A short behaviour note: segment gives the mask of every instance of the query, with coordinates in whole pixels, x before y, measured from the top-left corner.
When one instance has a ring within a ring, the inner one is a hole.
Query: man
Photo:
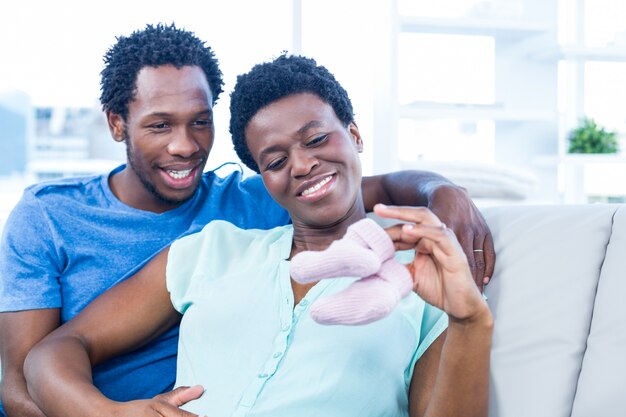
[[[7,416],[43,417],[28,395],[23,374],[23,361],[30,348],[54,329],[74,316],[99,294],[135,273],[151,258],[180,236],[195,232],[212,220],[223,219],[243,228],[269,228],[287,223],[289,219],[285,211],[273,202],[257,176],[242,182],[240,172],[221,179],[214,172],[203,173],[214,136],[212,109],[222,89],[222,76],[212,50],[191,33],[172,26],[156,25],[120,38],[106,54],[101,83],[101,100],[113,138],[126,143],[127,163],[105,176],[68,179],[29,187],[8,220],[0,247],[0,327],[0,353],[2,361],[2,403]],[[455,231],[464,247],[479,283],[493,272],[493,246],[489,232],[480,214],[462,189],[432,173],[405,172],[363,179],[364,206],[370,211],[375,202],[399,205],[427,205]],[[100,365],[93,372],[94,384],[109,398],[120,401],[151,397],[171,389],[174,382],[178,330],[174,329],[139,349]]]

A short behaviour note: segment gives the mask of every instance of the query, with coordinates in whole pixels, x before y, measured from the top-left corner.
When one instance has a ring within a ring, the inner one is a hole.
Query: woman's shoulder
[[[293,227],[288,225],[267,229],[244,229],[224,220],[216,220],[209,223],[199,231],[185,236],[179,239],[172,244],[171,252],[183,254],[186,259],[194,258],[193,253],[199,258],[209,257],[214,260],[218,257],[230,258],[239,254],[243,251],[247,252],[253,249],[261,250],[277,246],[290,248],[293,234]]]
[[[292,229],[292,225],[288,225],[266,229],[243,228],[225,220],[212,220],[201,229],[177,239],[176,243],[181,242],[192,242],[197,243],[198,241],[217,240],[220,238],[229,236],[234,238],[243,240],[278,239],[285,235],[290,233]]]
[[[172,294],[172,300],[177,309],[182,312],[187,304],[182,301],[188,302],[193,296],[189,289],[193,289],[200,285],[217,280],[230,280],[234,276],[256,275],[249,272],[258,273],[260,266],[287,256],[291,247],[292,234],[290,225],[267,230],[251,229],[243,229],[225,221],[218,220],[208,224],[202,230],[179,239],[173,243],[168,254],[167,271],[168,288]]]

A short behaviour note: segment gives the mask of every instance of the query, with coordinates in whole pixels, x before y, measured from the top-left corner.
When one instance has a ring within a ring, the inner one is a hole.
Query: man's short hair
[[[192,32],[177,28],[175,24],[165,25],[160,23],[154,26],[148,24],[145,29],[136,31],[129,36],[121,36],[117,38],[117,42],[106,52],[104,58],[105,67],[101,73],[101,92],[100,101],[104,110],[120,115],[126,121],[129,103],[134,99],[137,76],[141,69],[148,66],[153,67],[164,65],[172,65],[178,68],[185,66],[197,66],[201,68],[206,76],[213,98],[213,105],[222,91],[223,81],[218,62],[211,48],[207,46],[198,38]]]
[[[288,56],[284,54],[270,62],[257,64],[247,73],[239,76],[235,87],[231,95],[230,110],[230,131],[235,150],[242,162],[258,173],[260,171],[249,151],[245,141],[245,130],[249,122],[259,110],[272,103],[285,97],[301,93],[312,93],[331,106],[339,120],[347,127],[354,120],[353,107],[346,91],[326,68],[317,64],[315,60],[300,56]]]

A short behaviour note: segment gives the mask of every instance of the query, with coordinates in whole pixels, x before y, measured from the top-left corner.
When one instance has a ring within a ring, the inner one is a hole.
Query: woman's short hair
[[[346,126],[354,120],[353,107],[346,91],[326,68],[317,64],[315,60],[307,57],[283,54],[272,61],[255,65],[249,72],[238,77],[235,88],[231,94],[230,109],[230,131],[235,151],[243,163],[256,172],[261,172],[250,153],[245,140],[245,130],[248,124],[257,112],[268,105],[285,97],[301,93],[312,93],[331,106],[339,120]]]

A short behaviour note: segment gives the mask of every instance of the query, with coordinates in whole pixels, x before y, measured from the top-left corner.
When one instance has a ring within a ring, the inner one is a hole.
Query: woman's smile
[[[318,200],[322,198],[333,189],[336,182],[336,174],[325,175],[321,175],[311,180],[307,181],[298,187],[296,192],[298,200],[310,202]]]

